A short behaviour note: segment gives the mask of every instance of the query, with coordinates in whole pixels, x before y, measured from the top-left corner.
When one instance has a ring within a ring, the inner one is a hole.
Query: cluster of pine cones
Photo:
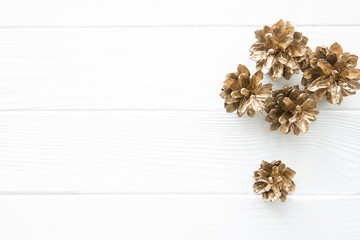
[[[256,62],[257,72],[251,76],[247,67],[240,64],[236,72],[228,74],[222,85],[222,91],[220,95],[225,101],[225,108],[228,113],[236,110],[239,117],[245,114],[252,117],[256,114],[261,114],[264,109],[268,115],[265,120],[270,123],[270,130],[274,131],[280,128],[281,133],[286,134],[290,132],[296,135],[308,131],[308,123],[316,120],[316,115],[320,113],[316,108],[316,102],[320,100],[325,96],[327,101],[332,104],[341,104],[344,96],[356,94],[356,90],[360,88],[360,69],[356,69],[358,57],[352,54],[343,51],[342,47],[337,43],[332,44],[329,48],[324,46],[318,47],[313,51],[307,46],[308,38],[303,36],[301,32],[296,32],[291,23],[280,20],[271,27],[266,26],[262,29],[255,31],[256,42],[250,48],[250,58]],[[300,89],[298,85],[290,87],[286,85],[281,89],[272,91],[272,84],[262,84],[263,74],[268,74],[273,81],[279,80],[282,76],[286,79],[290,79],[292,75],[299,73],[303,72],[302,84],[305,90]]]

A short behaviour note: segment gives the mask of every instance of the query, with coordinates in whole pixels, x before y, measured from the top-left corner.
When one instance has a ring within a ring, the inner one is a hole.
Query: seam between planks
[[[179,109],[167,108],[128,108],[73,108],[69,109],[63,108],[64,109],[59,108],[61,109],[0,109],[0,113],[11,112],[140,112],[138,111],[145,112],[205,112],[220,113],[224,113],[224,111],[222,110],[200,109],[185,109],[177,108]],[[320,113],[323,112],[354,112],[354,111],[358,112],[360,109],[355,109],[357,108],[352,109],[350,108],[342,109],[341,107],[338,109],[319,109]]]
[[[0,191],[0,196],[9,196],[13,195],[26,196],[42,196],[40,195],[49,196],[55,195],[64,196],[101,196],[105,195],[126,196],[217,196],[221,195],[232,196],[237,196],[253,198],[257,198],[260,196],[256,194],[230,193],[203,192],[196,193],[176,192],[172,193],[158,192],[139,192],[135,193],[125,192],[64,192],[45,192],[41,191],[23,192],[16,192]],[[295,198],[312,198],[325,199],[330,198],[334,199],[351,198],[360,199],[360,194],[337,194],[339,195],[333,194],[297,194],[293,195],[290,195],[290,197]]]
[[[58,26],[36,25],[29,25],[7,26],[0,26],[0,29],[96,29],[119,28],[248,28],[252,27],[257,28],[262,27],[268,23],[261,24],[249,24],[245,25],[237,24],[211,24],[207,25],[197,24],[170,25],[101,25],[97,26],[89,25],[69,26],[63,25],[65,26]],[[360,27],[360,24],[296,24],[296,27],[310,27],[319,28],[323,27],[327,28],[333,27],[337,28],[338,27]]]

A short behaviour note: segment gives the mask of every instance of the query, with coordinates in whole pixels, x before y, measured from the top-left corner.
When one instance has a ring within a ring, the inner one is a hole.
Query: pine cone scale
[[[289,35],[287,35],[283,37],[278,44],[278,45],[283,52],[284,50],[285,52],[286,48],[288,48],[293,41],[293,37]]]
[[[318,67],[321,69],[324,74],[329,75],[330,75],[333,69],[331,64],[324,60],[319,60],[317,63]]]
[[[343,78],[345,77],[349,80],[360,80],[360,69],[348,69],[347,72],[344,72],[343,75],[339,75]],[[355,82],[347,81],[348,84],[352,83],[353,84],[360,87],[359,82]]]
[[[284,74],[284,65],[288,64],[287,63],[287,62],[284,64],[278,63],[274,64],[273,68],[269,70],[271,71],[268,73],[270,74],[270,78],[274,80],[274,79],[278,79],[277,80],[281,78]]]
[[[336,42],[335,43],[331,45],[329,50],[331,51],[329,52],[334,52],[337,56],[337,58],[339,58],[343,52],[343,50],[340,44]]]
[[[296,45],[293,45],[289,46],[289,55],[293,57],[301,57],[305,55],[307,51],[307,48],[303,46]]]
[[[230,113],[234,112],[237,108],[237,105],[235,104],[229,104],[225,106],[226,112]]]

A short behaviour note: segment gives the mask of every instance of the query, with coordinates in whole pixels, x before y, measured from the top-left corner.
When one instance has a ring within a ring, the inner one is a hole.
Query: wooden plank
[[[51,1],[43,0],[34,0],[30,2],[23,0],[2,0],[0,6],[0,26],[114,26],[123,25],[127,26],[142,25],[238,25],[270,24],[278,20],[279,16],[292,21],[297,24],[317,25],[340,24],[360,24],[356,3],[350,0],[338,1],[333,0],[321,1],[304,0],[300,2],[296,1],[280,0],[275,2],[267,1],[242,1],[232,0],[212,1],[198,0],[200,1],[182,0],[171,1],[161,0],[150,1],[140,0],[55,0]]]
[[[239,63],[246,64],[254,73],[255,63],[249,60],[249,47],[254,41],[253,32],[257,27],[238,28],[234,27],[224,28],[132,28],[98,29],[1,29],[0,34],[0,77],[0,110],[47,109],[124,109],[128,110],[151,109],[176,109],[219,110],[223,108],[223,102],[218,95],[220,91],[220,85],[227,73],[234,71]],[[345,50],[359,55],[358,42],[353,33],[360,31],[360,27],[346,28],[331,27],[321,28],[302,27],[298,29],[311,38],[309,43],[311,47],[324,44],[329,45],[336,40],[342,43]],[[319,109],[359,109],[360,95],[346,97],[341,107],[323,102],[319,104]],[[284,84],[294,85],[300,83],[301,73],[289,81],[283,79],[277,82],[274,88],[280,88]],[[271,81],[267,76],[264,82]]]
[[[297,194],[359,194],[360,176],[357,172],[360,167],[359,135],[360,131],[360,111],[340,111],[324,112],[318,115],[318,120],[310,125],[310,132],[300,136],[282,135],[278,132],[270,132],[268,123],[264,122],[264,116],[251,119],[247,117],[242,118],[222,112],[164,111],[109,111],[91,111],[73,112],[65,111],[41,112],[3,112],[0,116],[0,189],[1,193],[40,192],[63,193],[234,193],[252,193],[252,174],[258,167],[262,159],[269,160],[281,159],[298,172],[295,178],[297,185]]]
[[[5,240],[14,239],[75,239],[154,239],[158,240],[179,239],[228,239],[278,239],[282,240],[293,239],[325,239],[334,240],[338,239],[351,240],[359,239],[360,233],[358,226],[360,218],[359,196],[353,197],[302,197],[294,196],[285,203],[278,202],[266,203],[254,196],[229,195],[223,196],[212,195],[198,196],[181,195],[115,196],[43,196],[0,196],[0,238]]]

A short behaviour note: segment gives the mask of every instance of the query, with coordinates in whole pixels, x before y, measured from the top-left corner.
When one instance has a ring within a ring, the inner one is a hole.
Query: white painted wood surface
[[[360,129],[360,111],[328,111],[320,114],[317,121],[311,124],[309,133],[298,136],[283,136],[278,132],[270,132],[268,123],[263,120],[266,116],[240,119],[236,116],[221,112],[195,111],[141,111],[50,111],[4,112],[0,115],[0,160],[0,189],[6,193],[29,193],[33,192],[66,193],[211,193],[229,193],[252,194],[252,174],[258,167],[262,159],[282,159],[299,172],[296,177],[297,188],[296,195],[321,194],[339,195],[359,193],[360,176],[357,172],[360,167],[358,141]],[[337,151],[329,151],[335,147]]]
[[[270,203],[265,203],[255,196],[233,195],[160,195],[82,196],[40,196],[2,196],[0,203],[1,207],[0,212],[0,238],[5,239],[11,237],[15,239],[82,239],[86,240],[109,239],[128,239],[132,240],[143,239],[172,239],[176,240],[191,239],[277,239],[281,240],[296,239],[326,239],[331,240],[346,239],[358,239],[358,225],[360,218],[359,196],[334,197],[316,196],[295,196],[291,198],[284,204],[280,202]]]
[[[51,1],[45,0],[34,0],[30,2],[26,0],[2,0],[0,4],[0,26],[15,26],[19,27],[34,26],[54,26],[58,27],[69,26],[152,26],[193,25],[239,25],[243,26],[250,25],[264,25],[264,22],[274,22],[281,18],[287,19],[298,25],[356,25],[360,24],[360,20],[358,16],[358,8],[356,0],[344,0],[340,2],[336,0],[318,1],[305,0],[301,1],[291,0],[263,1],[225,0],[208,1],[204,0],[178,0],[174,1],[156,0],[149,1],[139,0],[55,0]]]
[[[0,109],[20,110],[25,109],[67,109],[136,110],[147,109],[178,110],[183,109],[223,111],[222,100],[219,96],[220,85],[227,73],[235,71],[239,63],[246,64],[254,73],[256,64],[249,59],[249,47],[254,41],[254,31],[258,27],[217,27],[195,28],[190,27],[178,28],[141,28],[119,28],[41,29],[1,29],[0,34],[0,73],[3,78],[0,84]],[[345,50],[360,55],[358,40],[353,34],[360,31],[360,27],[300,27],[301,32],[310,37],[309,45],[314,48],[319,45],[329,45],[338,40]],[[359,108],[356,103],[360,101],[360,94],[344,99],[342,106],[320,103],[319,109],[350,109]],[[301,74],[297,74],[291,81],[282,80],[276,83],[274,88],[280,88],[284,83],[292,85],[300,83]],[[272,81],[266,76],[265,81]]]
[[[310,39],[309,46],[314,47],[339,41],[345,50],[360,55],[358,40],[360,29],[359,4],[355,1],[247,1],[225,0],[221,1],[59,0],[1,0],[0,5],[0,239],[157,239],[227,239],[360,239],[360,189],[360,138],[360,94],[345,98],[342,106],[333,106],[320,101],[318,120],[310,125],[310,132],[297,137],[269,131],[264,116],[237,118],[235,114],[225,114],[219,94],[220,84],[226,73],[234,71],[239,63],[246,64],[253,73],[256,65],[248,59],[248,49],[254,40],[253,31],[265,24],[272,24],[280,18],[290,21]],[[295,179],[297,190],[285,203],[265,203],[252,192],[252,174],[262,160],[282,159],[297,171]],[[290,81],[282,80],[275,84],[275,89],[286,83],[294,86],[302,77],[298,74]]]

